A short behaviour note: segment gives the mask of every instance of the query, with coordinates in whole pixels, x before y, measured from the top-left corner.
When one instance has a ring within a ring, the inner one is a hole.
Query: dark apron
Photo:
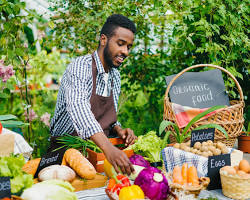
[[[96,94],[96,83],[97,69],[95,60],[93,54],[92,55],[92,68],[93,86],[91,98],[90,97],[91,110],[97,120],[101,126],[106,136],[109,136],[112,132],[111,125],[115,123],[117,121],[117,117],[114,105],[113,92],[113,81],[112,79],[112,84],[110,96],[106,97],[100,96]],[[50,152],[64,145],[58,143],[56,139],[61,136],[50,137],[50,146],[46,152]],[[78,136],[77,132],[75,130],[74,132],[69,134],[74,136]]]

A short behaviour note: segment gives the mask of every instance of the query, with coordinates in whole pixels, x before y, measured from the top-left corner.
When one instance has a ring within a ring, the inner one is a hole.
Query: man
[[[51,122],[51,132],[52,136],[59,136],[66,133],[77,135],[82,138],[89,138],[95,142],[103,151],[107,159],[114,167],[117,172],[119,167],[123,173],[130,174],[134,169],[125,153],[114,146],[110,143],[107,137],[112,132],[116,133],[117,135],[125,140],[125,145],[129,145],[133,143],[136,137],[130,128],[122,129],[117,119],[116,112],[117,112],[121,81],[119,72],[117,68],[121,65],[128,54],[133,43],[136,30],[134,23],[126,17],[118,14],[114,14],[109,17],[103,26],[100,35],[99,47],[93,54],[79,57],[70,63],[63,75],[57,99],[57,102],[54,116]]]

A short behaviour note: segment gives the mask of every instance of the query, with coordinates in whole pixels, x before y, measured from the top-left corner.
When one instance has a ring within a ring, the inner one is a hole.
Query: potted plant
[[[250,153],[250,121],[248,124],[247,131],[244,126],[242,134],[238,137],[238,149],[246,153]]]
[[[187,125],[183,130],[182,132],[181,132],[176,124],[170,121],[163,120],[160,125],[159,128],[159,134],[161,135],[163,131],[167,128],[165,127],[171,126],[174,128],[175,132],[169,131],[167,131],[164,137],[164,139],[165,143],[168,139],[170,135],[173,135],[178,143],[180,143],[184,142],[186,138],[190,138],[191,136],[191,131],[188,132],[189,128],[196,122],[206,115],[214,111],[226,107],[224,106],[214,106],[212,107],[201,113],[200,113],[193,118]],[[195,128],[195,129],[192,130],[197,130],[211,128],[215,128],[222,132],[226,137],[227,138],[228,138],[228,134],[227,133],[223,127],[217,124],[206,124]]]

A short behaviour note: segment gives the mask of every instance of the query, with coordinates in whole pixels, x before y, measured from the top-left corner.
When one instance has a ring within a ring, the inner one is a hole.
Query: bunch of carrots
[[[185,163],[181,166],[183,167],[179,167],[178,165],[174,167],[173,172],[173,183],[175,183],[183,185],[190,184],[188,185],[198,186],[199,184],[199,179],[197,174],[197,170],[196,167],[192,166],[188,167],[188,165],[189,164]]]

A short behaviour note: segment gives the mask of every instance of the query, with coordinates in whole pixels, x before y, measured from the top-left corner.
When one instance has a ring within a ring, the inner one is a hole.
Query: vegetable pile
[[[25,159],[24,159],[23,155],[19,155],[15,156],[16,155],[12,155],[8,157],[0,157],[0,177],[10,177],[11,187],[11,193],[13,194],[20,195],[23,191],[23,190],[32,186],[33,184],[33,176],[22,171],[22,167],[25,163]]]
[[[188,142],[184,143],[177,143],[172,147],[180,149],[184,151],[189,152],[202,156],[206,157],[218,155],[225,154],[229,152],[229,150],[226,146],[226,145],[221,142],[218,142],[216,143],[210,140],[202,142],[203,143],[197,142],[195,143],[193,147],[190,147],[190,145],[191,141],[189,140]]]

